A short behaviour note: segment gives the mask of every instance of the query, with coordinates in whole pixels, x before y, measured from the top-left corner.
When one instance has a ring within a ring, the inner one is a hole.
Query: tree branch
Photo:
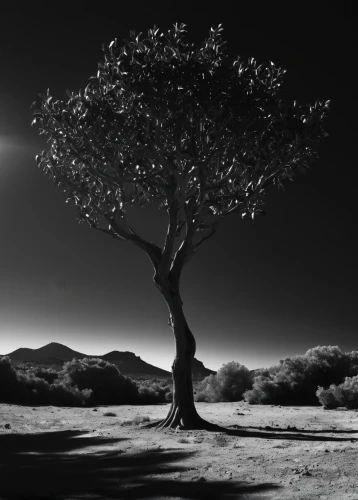
[[[161,264],[159,273],[167,275],[171,262],[171,256],[174,244],[177,231],[179,208],[179,201],[176,195],[177,185],[175,178],[172,176],[170,176],[170,191],[168,199],[168,203],[170,204],[169,209],[167,210],[169,217],[169,223],[164,248],[162,253]]]
[[[151,242],[146,241],[139,236],[127,225],[131,233],[128,233],[124,230],[118,226],[118,224],[107,216],[105,217],[109,224],[118,234],[134,244],[135,245],[145,251],[149,257],[154,267],[156,270],[160,261],[162,250],[158,246]]]
[[[100,228],[94,221],[88,220],[87,219],[88,224],[93,228],[103,232],[111,236],[115,239],[125,241],[129,241],[125,238],[124,238],[117,234],[115,232],[112,228],[112,226],[110,226],[111,229],[106,230],[108,229]]]
[[[217,223],[215,223],[211,228],[210,232],[204,237],[199,240],[194,246],[194,251],[196,251],[198,247],[204,243],[204,241],[208,240],[209,239],[216,233],[217,227]]]
[[[186,216],[187,229],[185,238],[176,253],[173,259],[169,274],[174,281],[178,283],[180,279],[180,277],[184,264],[190,260],[194,253],[193,241],[196,225],[193,221],[193,212],[195,205],[194,199],[190,199],[189,201],[184,203],[184,208]]]
[[[96,211],[107,221],[111,229],[107,230],[100,228],[94,223],[92,221],[88,221],[93,227],[102,231],[116,238],[129,241],[146,252],[149,257],[155,269],[156,269],[160,261],[162,251],[158,246],[151,242],[146,241],[136,234],[123,217],[123,219],[129,230],[129,232],[122,228],[118,225],[114,218],[109,217],[100,207],[92,202],[95,207]]]

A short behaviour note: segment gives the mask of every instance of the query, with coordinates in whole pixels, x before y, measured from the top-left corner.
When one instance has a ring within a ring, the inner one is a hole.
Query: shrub
[[[252,377],[250,372],[245,366],[233,361],[223,365],[215,375],[211,374],[202,381],[197,384],[196,388],[195,401],[200,402],[232,402],[241,400],[244,392],[252,387]]]
[[[97,358],[86,358],[78,360],[76,358],[71,361],[65,363],[63,369],[60,373],[60,377],[65,381],[71,385],[76,385],[80,390],[91,389],[92,393],[88,403],[96,405],[99,404],[104,404],[108,405],[113,404],[131,404],[138,400],[139,395],[138,388],[135,382],[128,377],[121,374],[117,366],[104,360]]]
[[[124,426],[136,425],[140,425],[142,423],[149,422],[150,420],[151,419],[147,416],[141,416],[137,415],[131,420],[123,421],[121,425]]]
[[[353,351],[349,353],[348,352],[349,360],[349,377],[353,377],[357,375],[358,375],[358,351]]]
[[[45,380],[49,383],[51,384],[60,377],[57,371],[50,368],[46,368],[38,366],[32,366],[24,363],[16,366],[16,370],[21,372],[28,373],[33,373],[36,377],[41,378]]]
[[[88,405],[91,397],[92,391],[88,389],[81,390],[76,386],[72,386],[67,384],[63,381],[54,381],[56,382],[50,385],[50,399],[49,404],[56,406],[79,406]]]
[[[149,380],[145,384],[141,384],[138,389],[139,389],[139,403],[146,404],[153,404],[160,403],[168,401],[167,397],[171,392],[171,388],[169,385],[165,386],[161,386],[155,382],[151,384]]]
[[[344,353],[336,346],[319,346],[307,351],[305,355],[297,356],[281,360],[279,364],[267,369],[257,370],[254,375],[252,389],[245,392],[244,399],[251,404],[310,405],[317,405],[316,391],[318,386],[341,383],[351,370],[352,363],[349,355]]]
[[[17,398],[19,393],[21,392],[21,385],[18,380],[17,376],[17,372],[11,364],[11,359],[7,356],[3,356],[5,357],[0,358],[0,402],[7,402],[12,403],[12,400]]]
[[[133,423],[136,425],[138,425],[145,422],[149,422],[150,420],[151,419],[147,416],[144,416],[136,415],[133,420]]]
[[[316,394],[320,403],[326,408],[330,409],[334,409],[340,406],[350,409],[358,409],[358,375],[353,377],[346,377],[343,383],[339,385],[331,384],[329,388],[325,389],[322,387],[318,387]]]
[[[184,438],[180,438],[176,441],[179,443],[184,444],[189,444],[190,442],[188,439]]]
[[[49,404],[57,406],[65,405],[68,406],[82,406],[89,398],[92,391],[81,391],[76,387],[72,387],[63,381],[57,380],[51,384],[43,378],[37,377],[32,370],[26,371],[21,369],[17,370],[11,365],[10,357],[5,356],[0,359],[0,402],[4,402],[16,404]]]

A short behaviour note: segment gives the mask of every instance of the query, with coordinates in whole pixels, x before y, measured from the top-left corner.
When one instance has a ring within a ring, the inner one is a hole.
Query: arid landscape
[[[195,403],[200,415],[223,428],[221,432],[173,430],[158,431],[144,427],[146,422],[166,417],[170,404],[139,406],[99,406],[95,408],[79,408],[0,404],[0,500],[37,498],[48,499],[105,499],[109,498],[162,499],[308,499],[358,499],[358,470],[357,465],[358,411],[344,408],[326,411],[321,407],[285,407],[265,405],[250,405],[246,402],[224,403]]]

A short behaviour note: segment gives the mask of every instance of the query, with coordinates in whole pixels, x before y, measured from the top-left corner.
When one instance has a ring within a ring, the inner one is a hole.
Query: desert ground
[[[72,408],[48,406],[25,406],[0,403],[0,499],[124,499],[128,498],[141,499],[305,499],[358,499],[358,412],[342,409],[326,411],[321,407],[285,407],[248,404],[244,402],[230,403],[196,403],[199,414],[211,422],[224,427],[221,432],[173,430],[158,431],[140,424],[128,424],[134,417],[149,417],[150,421],[166,417],[170,404],[142,406],[99,406],[95,408]]]

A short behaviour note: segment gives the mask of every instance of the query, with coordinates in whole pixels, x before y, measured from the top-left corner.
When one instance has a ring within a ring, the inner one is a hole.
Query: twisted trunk
[[[195,408],[192,379],[192,362],[194,358],[196,350],[196,344],[195,339],[186,321],[183,309],[183,303],[179,294],[178,283],[174,283],[168,279],[160,280],[154,276],[154,282],[166,301],[170,314],[168,323],[172,328],[175,340],[175,358],[172,366],[173,388],[173,400],[168,414],[166,418],[158,424],[156,423],[158,429],[167,427],[172,428],[191,429],[209,429],[217,427],[202,419],[198,414]]]

